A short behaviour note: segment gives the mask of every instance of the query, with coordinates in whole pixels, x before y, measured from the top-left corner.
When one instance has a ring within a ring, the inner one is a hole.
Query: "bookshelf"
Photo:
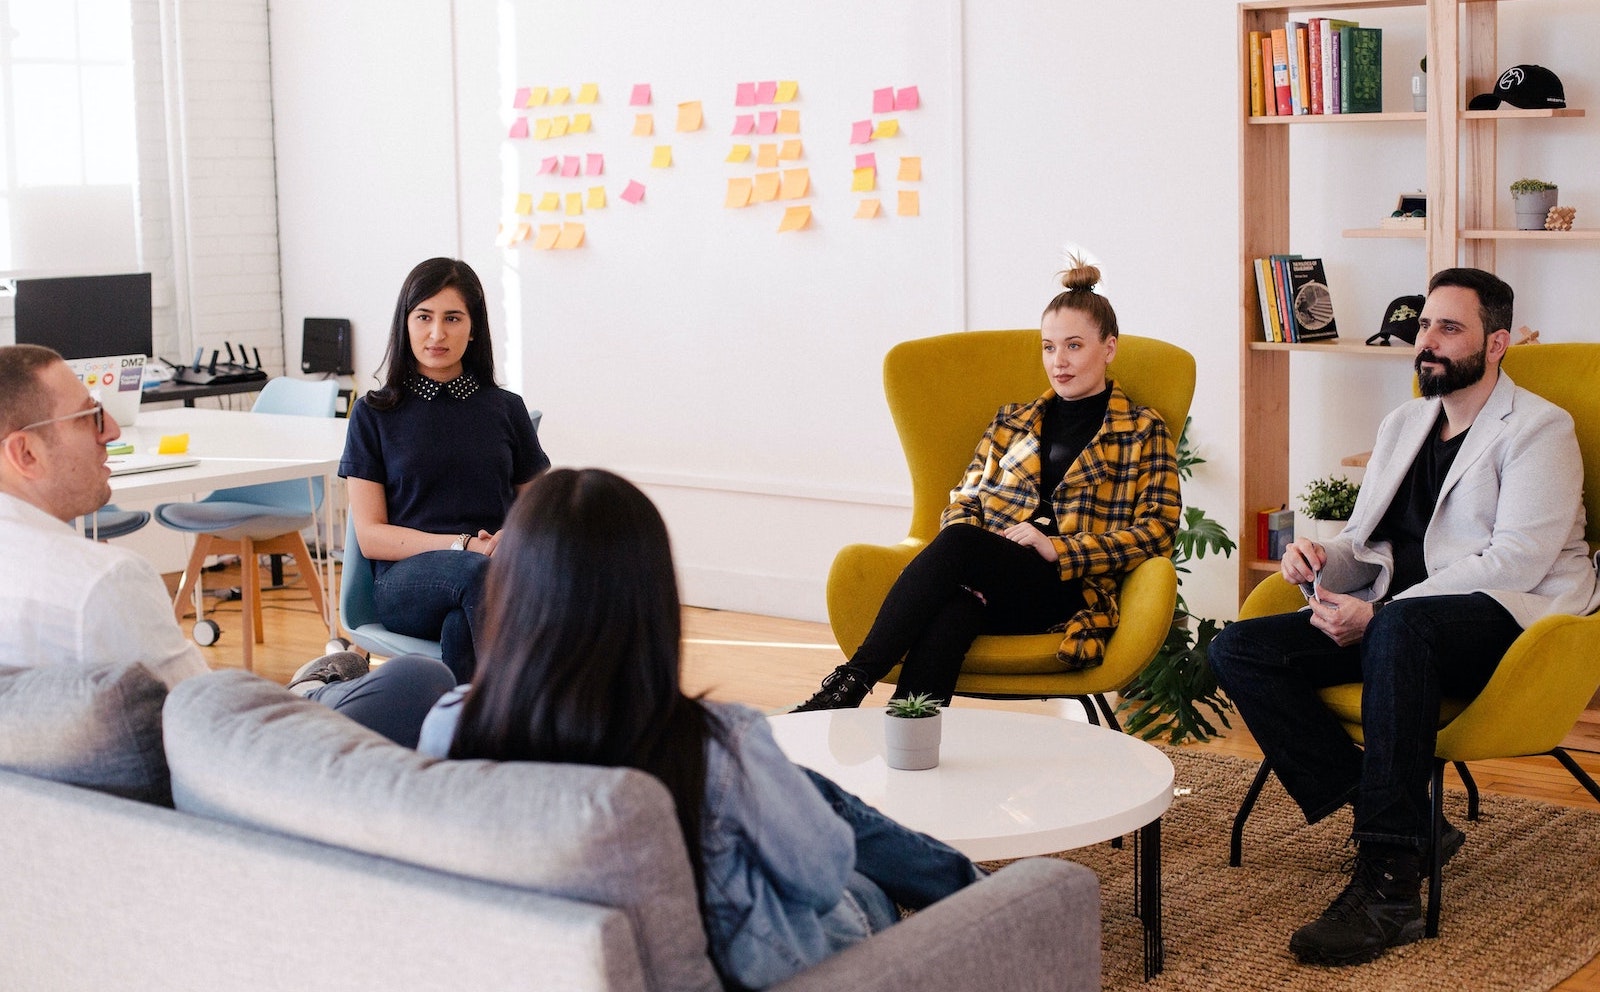
[[[1408,347],[1365,347],[1359,338],[1331,343],[1283,344],[1264,341],[1253,263],[1259,257],[1298,250],[1310,256],[1322,254],[1315,245],[1290,246],[1291,128],[1306,126],[1378,125],[1425,133],[1428,215],[1425,230],[1350,229],[1342,232],[1347,239],[1409,239],[1422,243],[1425,273],[1461,264],[1493,271],[1500,243],[1560,245],[1600,242],[1600,228],[1558,232],[1509,230],[1495,226],[1496,202],[1503,192],[1495,173],[1499,122],[1519,120],[1518,138],[1535,138],[1543,123],[1584,118],[1584,109],[1465,111],[1466,95],[1490,91],[1499,75],[1496,42],[1499,0],[1313,0],[1297,3],[1249,0],[1238,6],[1240,153],[1239,361],[1242,404],[1240,421],[1239,598],[1279,565],[1262,557],[1256,546],[1256,512],[1262,508],[1294,503],[1289,487],[1290,356],[1347,356],[1393,363],[1393,373],[1374,365],[1375,375],[1408,375],[1411,355]],[[1251,117],[1249,31],[1269,32],[1288,20],[1319,16],[1360,17],[1363,10],[1402,10],[1414,7],[1425,28],[1430,97],[1427,112],[1387,110],[1382,113]]]

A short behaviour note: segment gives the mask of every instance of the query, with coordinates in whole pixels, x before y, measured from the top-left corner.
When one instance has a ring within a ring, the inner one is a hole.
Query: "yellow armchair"
[[[1036,400],[1050,385],[1043,369],[1038,329],[955,333],[903,342],[890,350],[884,362],[885,392],[912,476],[913,506],[908,538],[893,546],[850,544],[836,555],[827,583],[827,606],[834,636],[847,657],[862,643],[889,589],[907,563],[939,530],[940,516],[997,409],[1004,404]],[[980,636],[970,648],[955,690],[958,695],[1004,698],[1074,697],[1083,700],[1091,720],[1098,720],[1088,698],[1095,695],[1109,723],[1117,725],[1102,694],[1122,688],[1144,669],[1160,647],[1170,626],[1177,588],[1175,571],[1169,558],[1144,561],[1125,578],[1120,591],[1121,624],[1109,642],[1103,665],[1084,671],[1064,672],[1056,658],[1060,634]],[[1176,441],[1193,396],[1196,364],[1189,352],[1160,340],[1123,334],[1109,372],[1132,400],[1158,410]],[[897,681],[898,666],[886,679]]]
[[[1453,763],[1468,790],[1468,819],[1477,819],[1477,789],[1465,762],[1536,755],[1552,755],[1599,801],[1600,788],[1560,746],[1600,684],[1600,614],[1582,617],[1549,615],[1530,626],[1512,644],[1483,691],[1472,700],[1442,699],[1433,778],[1434,852],[1439,852],[1444,763]],[[1512,347],[1501,364],[1515,383],[1563,407],[1573,416],[1585,472],[1586,539],[1592,552],[1600,542],[1600,394],[1593,385],[1600,380],[1600,344],[1572,343]],[[1258,585],[1241,605],[1240,620],[1297,610],[1306,602],[1298,587],[1273,574]],[[1322,702],[1339,717],[1354,741],[1362,742],[1361,683],[1332,686],[1319,692]],[[1235,817],[1229,863],[1240,865],[1243,827],[1271,768],[1264,762]],[[1435,861],[1430,876],[1427,936],[1437,936],[1442,866]]]

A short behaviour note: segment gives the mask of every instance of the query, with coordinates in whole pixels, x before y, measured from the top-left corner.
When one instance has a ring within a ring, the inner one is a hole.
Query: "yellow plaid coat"
[[[941,527],[969,523],[995,533],[1048,512],[1054,516],[1059,536],[1053,536],[1062,580],[1080,578],[1086,607],[1051,629],[1065,634],[1056,656],[1067,670],[1091,669],[1102,662],[1106,643],[1120,621],[1116,597],[1122,576],[1149,557],[1170,556],[1181,510],[1175,445],[1162,420],[1152,409],[1137,406],[1113,383],[1103,426],[1068,470],[1043,512],[1038,488],[1041,470],[1039,431],[1050,392],[1030,403],[1003,406],[985,433],[964,476],[942,516]]]

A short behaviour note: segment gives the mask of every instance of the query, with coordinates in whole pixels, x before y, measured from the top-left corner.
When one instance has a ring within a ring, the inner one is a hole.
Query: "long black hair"
[[[477,671],[450,750],[450,757],[575,763],[636,768],[660,778],[673,797],[698,886],[704,886],[699,824],[705,785],[705,743],[709,730],[704,709],[681,691],[679,675],[681,643],[680,605],[667,532],[658,510],[640,490],[617,475],[596,469],[543,472],[512,506],[488,572],[484,604],[486,623]]]
[[[417,371],[417,361],[410,344],[408,321],[410,311],[447,288],[455,288],[465,301],[472,333],[462,359],[463,371],[471,374],[485,386],[496,385],[492,342],[484,291],[476,273],[465,261],[437,256],[419,263],[408,274],[399,293],[391,323],[390,338],[383,361],[385,372],[380,388],[367,394],[365,401],[375,409],[391,409],[405,396],[402,386],[408,376]]]

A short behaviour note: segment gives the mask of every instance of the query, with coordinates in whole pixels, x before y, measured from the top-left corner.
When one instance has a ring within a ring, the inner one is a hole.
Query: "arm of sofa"
[[[1020,861],[774,988],[783,992],[824,992],[916,989],[920,992],[961,992],[981,988],[1004,989],[1008,992],[1090,992],[1101,988],[1099,882],[1091,870],[1066,861],[1040,858]]]

